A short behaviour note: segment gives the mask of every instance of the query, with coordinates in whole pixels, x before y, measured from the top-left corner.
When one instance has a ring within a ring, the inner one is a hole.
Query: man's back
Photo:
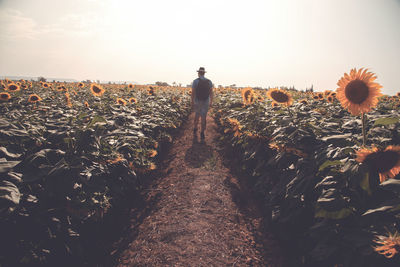
[[[213,85],[212,84],[211,80],[208,79],[203,76],[201,76],[193,81],[192,86],[195,92],[196,98],[200,100],[204,100],[208,98],[210,96],[210,92]]]

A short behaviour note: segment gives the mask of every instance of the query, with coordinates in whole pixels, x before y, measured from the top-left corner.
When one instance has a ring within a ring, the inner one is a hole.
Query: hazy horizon
[[[352,68],[368,68],[377,75],[377,82],[383,85],[383,93],[392,95],[400,91],[400,80],[397,73],[400,68],[400,0],[301,0],[264,1],[260,0],[238,1],[205,0],[201,2],[184,0],[159,1],[155,0],[142,1],[80,0],[61,1],[41,0],[0,0],[0,75],[8,76],[55,77],[80,80],[127,81],[148,84],[158,81],[188,85],[197,77],[196,70],[201,66],[206,67],[206,75],[216,85],[230,85],[259,87],[292,86],[300,90],[313,86],[315,91],[335,90],[337,81]]]

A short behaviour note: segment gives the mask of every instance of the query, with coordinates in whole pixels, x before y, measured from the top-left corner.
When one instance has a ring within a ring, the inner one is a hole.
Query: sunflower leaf
[[[395,123],[399,122],[399,117],[389,117],[387,118],[380,118],[376,120],[375,121],[373,126],[375,127],[378,126],[384,126],[392,124],[397,124]]]

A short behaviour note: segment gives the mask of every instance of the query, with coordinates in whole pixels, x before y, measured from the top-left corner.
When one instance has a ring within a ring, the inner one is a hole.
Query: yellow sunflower
[[[389,146],[382,150],[376,147],[372,147],[371,149],[364,148],[357,151],[357,156],[356,160],[361,163],[366,164],[370,169],[379,173],[380,182],[384,182],[387,178],[394,178],[400,171],[400,146]]]
[[[7,100],[11,99],[11,95],[10,94],[5,92],[1,92],[0,95],[0,100],[3,101],[9,101]]]
[[[105,90],[106,89],[104,89],[99,85],[95,84],[91,84],[90,89],[93,95],[96,96],[102,96],[104,94]]]
[[[124,99],[120,98],[117,98],[116,103],[120,105],[124,105],[124,107],[127,103]]]
[[[252,88],[250,87],[246,87],[248,88],[243,88],[241,92],[242,97],[244,105],[249,105],[253,103],[255,99],[255,94]]]
[[[89,105],[87,101],[84,102],[85,107],[89,108]]]
[[[133,97],[129,98],[129,102],[132,103],[130,104],[137,103],[137,99]]]
[[[305,105],[309,104],[308,103],[307,99],[302,99],[298,102]]]
[[[327,97],[327,101],[331,103],[333,103],[334,99],[331,95],[328,95]]]
[[[375,74],[366,70],[362,68],[357,71],[355,68],[350,71],[350,74],[345,73],[343,77],[338,81],[337,85],[340,86],[337,89],[337,98],[341,103],[343,107],[347,109],[353,115],[358,115],[361,113],[365,113],[369,112],[372,108],[376,106],[378,102],[378,97],[382,95],[381,90],[379,90],[383,87],[379,84],[374,82],[376,78]]]
[[[84,83],[80,82],[78,83],[78,87],[83,88],[84,87]]]
[[[129,84],[128,87],[129,89],[133,89],[134,85],[133,87],[133,84]]]
[[[373,241],[379,245],[373,248],[378,253],[383,255],[387,258],[391,258],[395,256],[396,254],[400,253],[400,234],[397,232],[393,233],[395,234],[388,233],[388,236],[376,236],[376,239]]]
[[[19,91],[20,89],[20,88],[17,84],[13,83],[9,83],[7,87],[7,90],[14,92]]]
[[[42,98],[36,94],[31,94],[28,99],[28,102],[31,103],[35,103],[42,100]]]
[[[276,102],[280,104],[285,104],[283,105],[289,106],[293,104],[293,99],[290,93],[284,90],[276,89],[278,88],[274,88],[269,90],[268,89],[267,95],[269,98]]]

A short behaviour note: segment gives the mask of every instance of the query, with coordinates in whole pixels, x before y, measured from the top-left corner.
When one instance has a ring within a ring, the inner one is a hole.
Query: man
[[[201,116],[201,131],[200,136],[203,141],[205,137],[204,132],[206,128],[206,117],[209,107],[212,106],[213,98],[213,92],[212,90],[213,86],[212,82],[208,79],[204,77],[206,72],[204,67],[200,67],[198,71],[198,78],[193,81],[192,86],[191,102],[195,112],[194,125],[194,135],[198,134],[197,133],[199,119]]]

